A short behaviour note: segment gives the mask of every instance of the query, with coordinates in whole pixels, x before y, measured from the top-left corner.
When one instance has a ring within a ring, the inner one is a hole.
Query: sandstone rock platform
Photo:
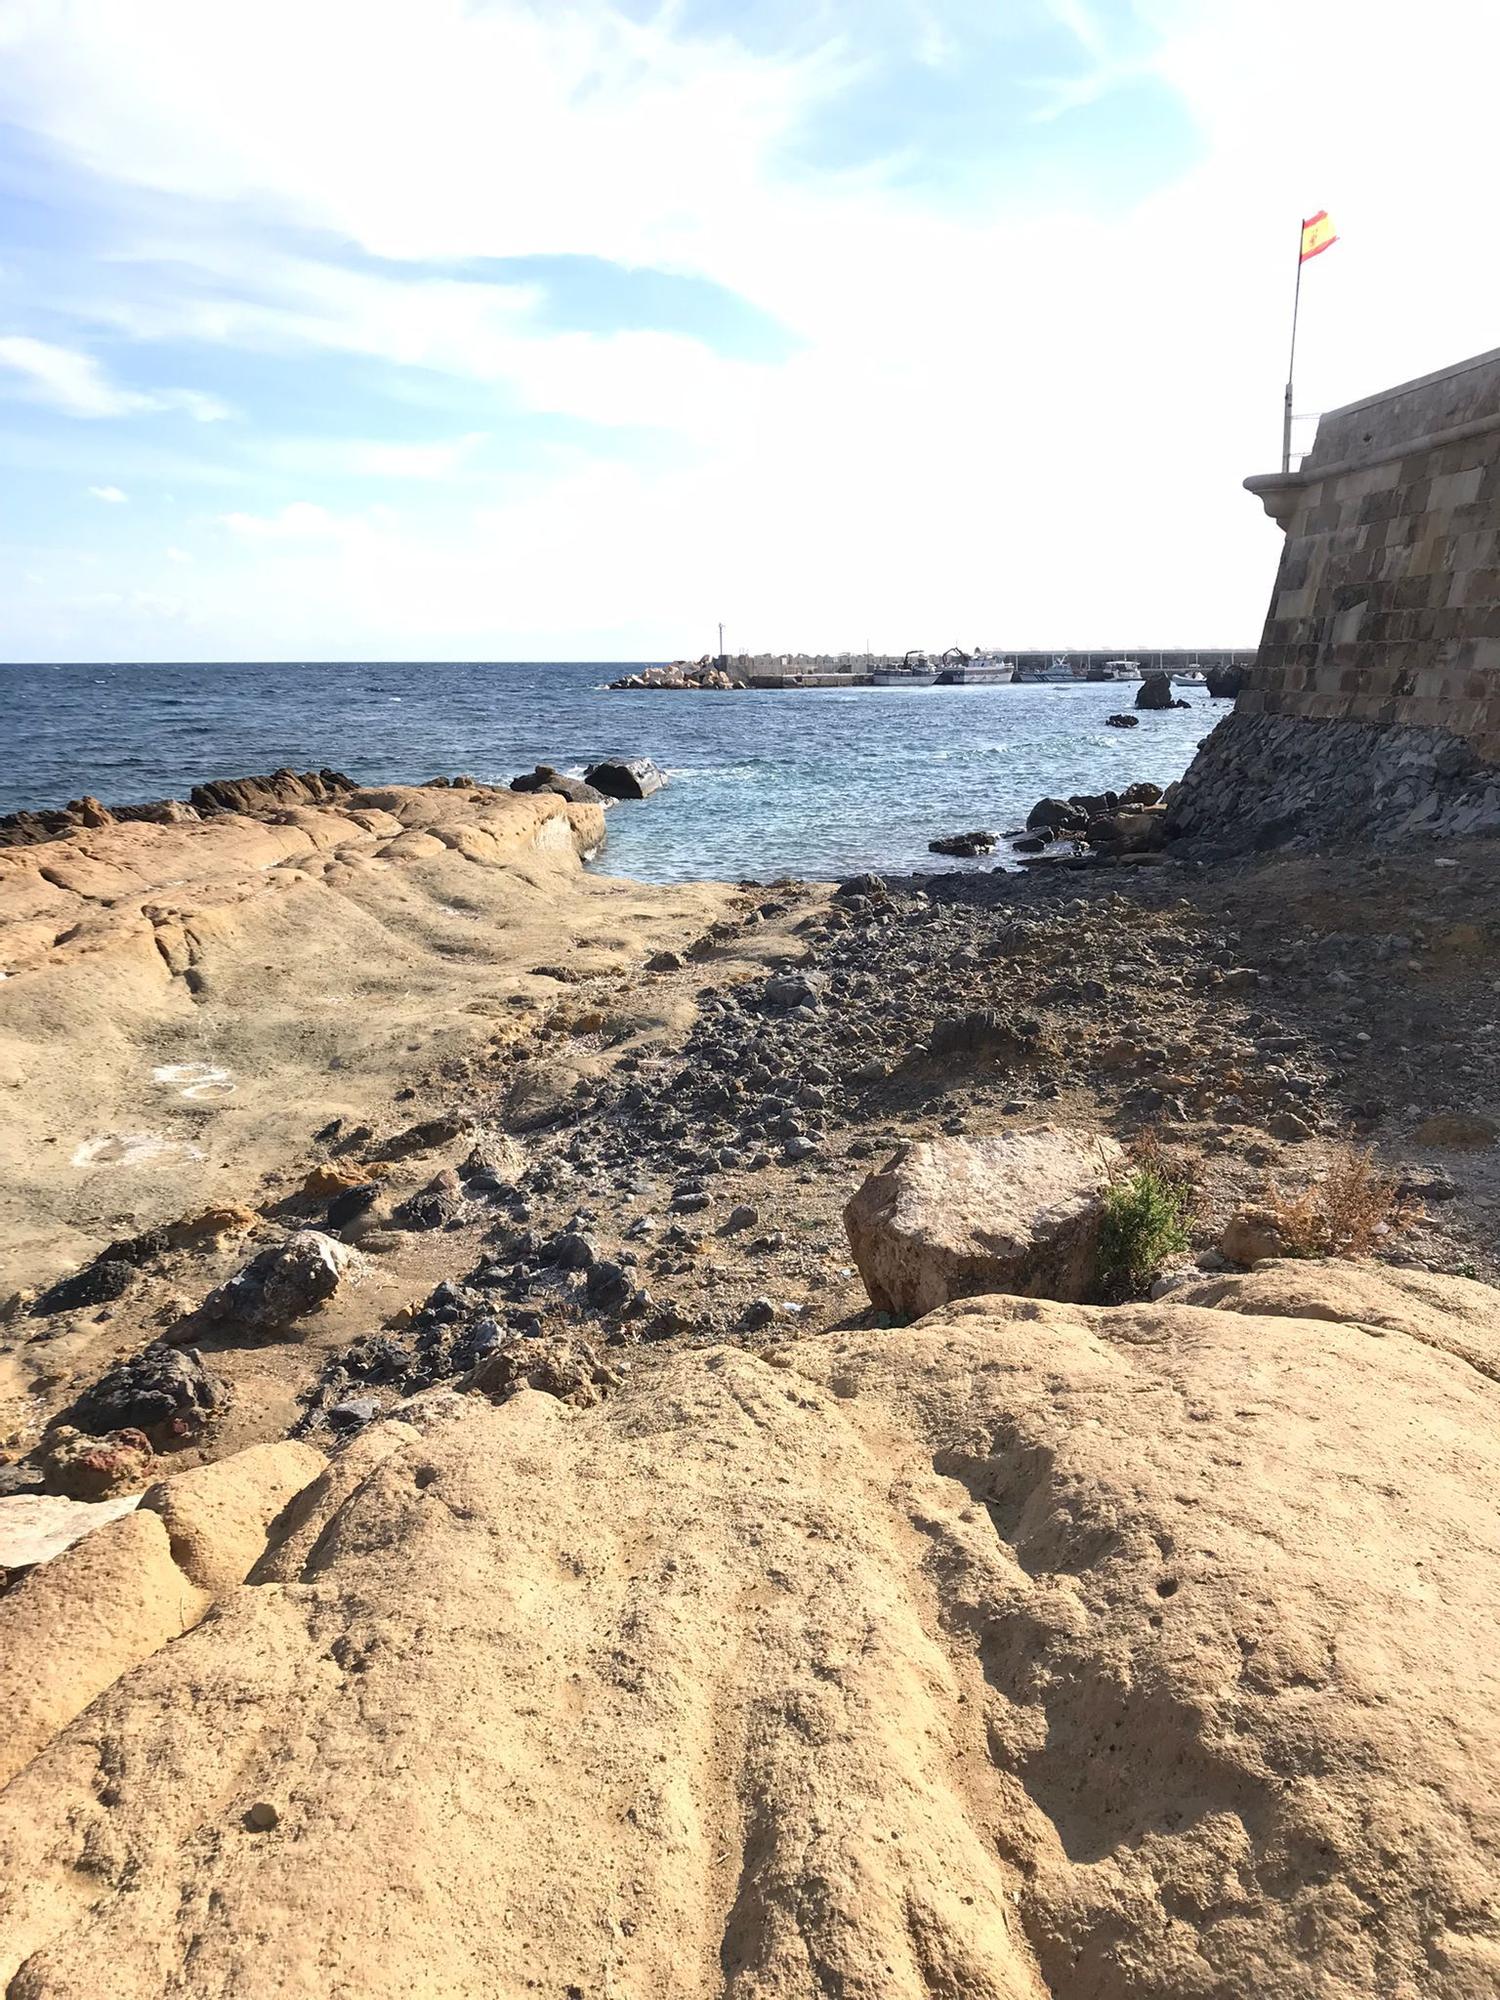
[[[244,783],[227,786],[210,816],[75,824],[37,842],[0,848],[0,1106],[8,1140],[0,1155],[0,1303],[14,1287],[44,1284],[129,1227],[153,1227],[254,1189],[266,1167],[304,1148],[313,1130],[340,1116],[351,1126],[388,1110],[420,1059],[454,1064],[512,1034],[526,1007],[557,989],[530,968],[563,958],[583,972],[633,963],[663,944],[684,942],[722,910],[731,892],[709,883],[662,889],[585,873],[579,861],[604,841],[603,807],[469,784],[345,789],[285,803]]]
[[[1234,1278],[1222,1303],[1095,1308],[1018,1298],[973,1299],[902,1331],[841,1333],[754,1355],[729,1348],[678,1354],[587,1410],[529,1391],[502,1405],[448,1397],[424,1435],[402,1422],[369,1430],[306,1489],[252,1579],[99,1697],[0,1793],[0,1982],[15,2000],[161,1996],[729,1995],[990,2000],[1367,2000],[1374,1994],[1481,2000],[1500,1984],[1500,1649],[1496,1645],[1500,1389],[1475,1362],[1500,1355],[1495,1294],[1462,1288],[1463,1353],[1434,1343],[1446,1286],[1343,1266],[1298,1315],[1294,1272]]]

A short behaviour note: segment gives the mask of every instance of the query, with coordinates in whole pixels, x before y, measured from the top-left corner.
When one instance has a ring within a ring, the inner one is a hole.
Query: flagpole
[[[1306,225],[1305,218],[1299,225],[1299,242],[1288,374],[1284,401],[1282,471],[1284,475],[1290,472],[1291,436],[1293,405],[1293,383],[1297,327],[1300,304],[1300,285]]]

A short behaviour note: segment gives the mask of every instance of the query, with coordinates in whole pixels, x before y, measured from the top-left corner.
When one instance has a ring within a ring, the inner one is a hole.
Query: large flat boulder
[[[675,1354],[586,1411],[535,1392],[362,1438],[304,1493],[293,1535],[207,1618],[104,1694],[0,1793],[0,1986],[21,2000],[155,2000],[166,1991],[284,2000],[509,1994],[962,2000],[1485,2000],[1500,1987],[1499,1387],[1463,1358],[1407,1331],[1393,1290],[1383,1326],[1255,1308],[1256,1273],[1228,1311],[1173,1303],[1105,1309],[1026,1299],[971,1300],[909,1328],[808,1339],[763,1357],[732,1349]],[[1459,1302],[1477,1348],[1483,1311],[1472,1286]]]
[[[602,761],[588,767],[585,772],[585,783],[612,799],[645,799],[666,785],[666,777],[649,758],[615,758]]]
[[[138,1492],[87,1502],[41,1491],[0,1496],[0,1573],[23,1571],[51,1560],[88,1535],[136,1509],[141,1496]]]
[[[920,1316],[954,1299],[984,1293],[1039,1295],[1068,1300],[1086,1297],[1095,1289],[1103,1195],[1124,1157],[1116,1142],[1087,1132],[1054,1126],[975,1139],[948,1139],[907,1144],[865,1181],[846,1207],[844,1218],[855,1264],[876,1309],[905,1318]]]

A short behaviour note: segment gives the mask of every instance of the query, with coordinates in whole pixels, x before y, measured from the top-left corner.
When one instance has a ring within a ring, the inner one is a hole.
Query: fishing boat
[[[871,684],[877,687],[909,687],[934,685],[938,677],[938,670],[920,649],[910,649],[899,665],[885,665],[874,668],[871,675]]]
[[[942,655],[935,683],[941,686],[1007,684],[1014,680],[1016,672],[1015,663],[983,648],[977,648],[972,655],[955,646]]]

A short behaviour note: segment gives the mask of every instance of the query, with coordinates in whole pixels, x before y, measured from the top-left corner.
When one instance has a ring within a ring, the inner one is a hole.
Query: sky
[[[1326,207],[1341,241],[1306,268],[1297,380],[1297,446],[1310,443],[1316,413],[1500,343],[1493,233],[1493,91],[1500,23],[1487,0],[1015,0],[0,0],[0,660],[656,659],[730,650],[1254,644],[1280,539],[1239,481],[1276,465],[1299,220]]]

